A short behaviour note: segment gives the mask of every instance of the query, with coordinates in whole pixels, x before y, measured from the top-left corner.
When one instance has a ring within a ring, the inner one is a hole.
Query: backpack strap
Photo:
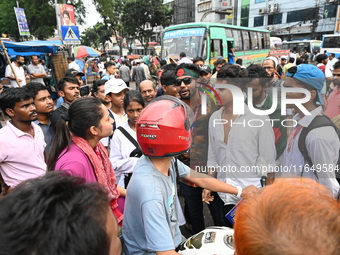
[[[116,123],[113,113],[109,110],[108,109],[109,115],[114,121],[113,126],[113,132],[116,128]],[[110,143],[110,142],[113,136],[113,134],[109,136],[109,145]]]
[[[339,137],[340,137],[339,131],[333,122],[325,115],[317,115],[313,120],[308,127],[304,127],[301,132],[300,135],[298,142],[298,147],[305,160],[306,160],[311,168],[313,167],[313,163],[311,159],[308,155],[308,152],[306,146],[306,138],[309,132],[313,130],[314,129],[327,126],[331,126],[334,127]],[[316,173],[313,168],[313,171],[317,179],[318,179],[317,173]],[[303,176],[303,171],[302,174]]]
[[[116,129],[118,129],[122,132],[131,143],[135,145],[136,148],[141,150],[139,145],[135,139],[121,126]]]

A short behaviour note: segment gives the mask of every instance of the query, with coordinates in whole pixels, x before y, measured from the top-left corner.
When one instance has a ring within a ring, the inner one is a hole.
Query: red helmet
[[[184,102],[172,96],[161,96],[153,100],[142,112],[137,122],[137,140],[144,154],[151,157],[171,157],[179,155],[186,151],[190,148],[191,142],[190,128],[193,120],[193,111]]]

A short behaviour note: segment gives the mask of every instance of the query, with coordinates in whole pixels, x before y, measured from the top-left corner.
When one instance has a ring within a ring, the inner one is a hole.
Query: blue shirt
[[[59,97],[56,103],[56,108],[59,108],[62,104],[63,102],[64,104],[64,98],[63,97]]]
[[[231,52],[229,52],[228,55],[228,63],[231,64],[235,64],[234,59],[233,53]]]
[[[177,210],[178,201],[176,183],[176,176],[173,158],[169,171],[169,176],[165,176],[156,168],[148,157],[142,156],[137,163],[127,189],[123,224],[124,254],[154,255],[156,251],[165,251],[175,249],[183,239],[179,228]],[[178,160],[178,166],[179,176],[183,178],[189,175],[190,169]]]
[[[101,78],[103,80],[110,80],[111,77],[106,73],[105,72]]]

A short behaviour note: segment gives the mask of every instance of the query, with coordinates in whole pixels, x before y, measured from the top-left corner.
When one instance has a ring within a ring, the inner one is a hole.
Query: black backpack
[[[135,157],[140,158],[143,154],[138,143],[124,128],[120,126],[120,127],[116,128],[118,129],[122,132],[131,143],[135,145],[136,149],[134,150],[130,153],[130,157]],[[132,176],[132,173],[128,173],[125,177],[124,180],[125,188],[127,188],[129,182]]]
[[[308,155],[308,153],[305,142],[306,141],[306,137],[310,131],[316,128],[327,126],[332,126],[335,130],[340,140],[340,131],[334,123],[325,115],[320,115],[315,117],[308,127],[304,127],[301,132],[298,142],[298,147],[305,160],[307,161],[309,165],[311,170],[313,170],[314,173],[317,179],[318,179],[317,171],[314,171],[313,165],[314,165],[311,159]],[[340,163],[340,150],[339,152],[339,157],[337,163],[335,167],[336,171],[335,173],[337,181],[340,183],[340,175],[339,171]]]

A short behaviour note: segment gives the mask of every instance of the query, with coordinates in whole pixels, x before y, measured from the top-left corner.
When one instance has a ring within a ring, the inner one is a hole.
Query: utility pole
[[[312,21],[312,22],[311,39],[315,39],[314,36],[315,38],[316,29],[318,25],[319,17],[319,12],[320,6],[319,8],[320,0],[316,0],[315,14],[315,18]]]

